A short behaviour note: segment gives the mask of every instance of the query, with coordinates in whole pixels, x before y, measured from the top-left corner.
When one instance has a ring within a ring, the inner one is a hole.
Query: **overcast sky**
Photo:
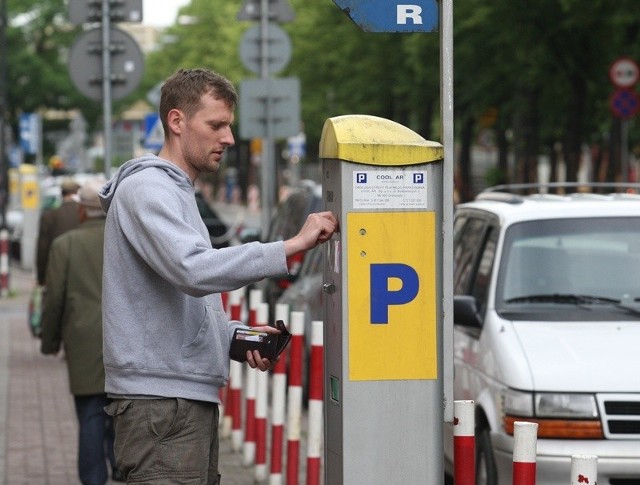
[[[143,0],[143,24],[157,26],[165,26],[173,24],[175,20],[177,12],[180,7],[190,3],[190,0]]]

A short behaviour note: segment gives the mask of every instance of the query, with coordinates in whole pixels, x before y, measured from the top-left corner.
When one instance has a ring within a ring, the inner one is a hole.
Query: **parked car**
[[[310,214],[322,210],[322,186],[310,180],[304,180],[297,186],[291,189],[287,198],[278,205],[270,222],[267,241],[271,242],[289,239],[297,234]],[[269,305],[272,312],[279,297],[297,278],[307,253],[302,252],[287,258],[288,275],[266,279],[256,286],[263,291],[264,299]]]
[[[290,310],[302,312],[305,314],[305,332],[307,347],[310,348],[311,322],[315,320],[323,320],[323,252],[324,246],[320,245],[308,251],[305,257],[298,275],[295,281],[287,287],[278,299],[277,303],[287,304]]]
[[[309,374],[309,364],[311,352],[311,342],[312,322],[317,320],[324,321],[323,284],[323,269],[325,244],[315,247],[307,252],[296,279],[286,288],[278,299],[277,303],[287,304],[290,311],[304,312],[304,342],[303,365],[303,402],[307,405]]]
[[[454,225],[454,399],[475,400],[477,484],[500,485],[511,484],[515,421],[537,422],[537,484],[559,485],[569,483],[572,454],[597,455],[599,484],[631,485],[640,483],[640,354],[640,196],[627,193],[586,193],[517,195],[507,186],[482,192],[474,201],[457,206]],[[453,449],[451,428],[445,434],[445,455],[448,472],[452,471]]]
[[[207,202],[204,197],[200,192],[196,192],[195,197],[200,215],[207,228],[212,244],[214,248],[221,248],[228,247],[233,236],[228,227],[211,206]]]

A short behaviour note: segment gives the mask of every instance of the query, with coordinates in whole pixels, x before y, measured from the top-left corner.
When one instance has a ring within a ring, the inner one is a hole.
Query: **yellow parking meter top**
[[[327,119],[324,125],[319,150],[320,158],[338,159],[365,164],[385,166],[397,166],[427,163],[442,160],[444,155],[442,143],[428,141],[405,126],[386,119],[368,115],[346,115]]]

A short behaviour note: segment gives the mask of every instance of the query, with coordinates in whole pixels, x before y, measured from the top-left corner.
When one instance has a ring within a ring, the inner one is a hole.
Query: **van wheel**
[[[476,431],[476,485],[497,485],[497,475],[495,462],[488,428],[485,427]]]

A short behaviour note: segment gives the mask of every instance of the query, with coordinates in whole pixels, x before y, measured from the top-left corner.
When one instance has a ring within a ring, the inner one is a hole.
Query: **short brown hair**
[[[232,83],[225,77],[213,71],[203,68],[196,68],[192,69],[180,69],[166,79],[162,87],[159,109],[160,118],[166,135],[168,133],[167,116],[170,110],[177,109],[183,111],[188,118],[197,112],[200,106],[201,99],[204,94],[209,94],[215,99],[224,101],[231,109],[235,109],[238,101],[238,95]]]

